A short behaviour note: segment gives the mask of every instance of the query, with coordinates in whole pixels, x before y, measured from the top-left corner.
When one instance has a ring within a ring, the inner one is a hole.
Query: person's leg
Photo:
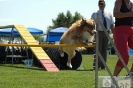
[[[106,64],[107,56],[107,54],[108,42],[109,41],[108,38],[104,32],[103,37],[104,35],[103,40],[103,42],[102,47],[103,45],[101,54]],[[101,61],[101,69],[105,69],[105,67],[103,63]]]
[[[114,71],[113,76],[118,76],[121,71],[123,68],[124,67],[115,66],[115,67]]]
[[[99,52],[102,54],[103,40],[103,33],[105,32],[99,32],[99,37],[98,35],[99,40],[98,38],[99,46],[98,44],[99,50]],[[101,62],[102,64],[100,57],[98,57],[98,68],[101,68]]]
[[[128,44],[131,49],[133,49],[133,27],[131,28],[132,34],[129,38],[128,40]],[[133,63],[131,68],[130,71],[131,72],[133,73]]]
[[[129,30],[130,29],[125,26],[118,26],[120,27],[116,27],[114,30],[114,38],[115,44],[117,48],[117,49],[122,57],[125,63],[128,64],[129,57],[128,48],[128,44],[127,46],[128,42],[127,43],[128,39],[129,36],[128,36],[130,32]],[[124,66],[123,65],[120,59],[117,61],[117,63],[115,67],[113,75],[116,76],[118,76]]]
[[[133,72],[133,63],[132,66],[130,70],[130,72]]]

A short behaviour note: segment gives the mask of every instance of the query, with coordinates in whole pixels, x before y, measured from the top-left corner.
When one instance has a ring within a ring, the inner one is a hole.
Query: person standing
[[[106,5],[104,0],[99,0],[98,3],[99,10],[98,11],[93,13],[91,17],[96,21],[97,19],[97,13],[99,13],[99,17],[101,22],[103,22],[103,24],[108,33],[111,31],[109,30],[113,31],[114,26],[114,22],[113,17],[110,12],[103,10],[105,9],[105,5]],[[98,27],[97,33],[98,31],[99,33],[99,37],[98,35],[99,40],[98,38],[99,45],[98,48],[99,46],[99,51],[101,54],[105,62],[107,61],[107,53],[108,43],[109,41],[106,35],[103,30],[102,26],[99,24],[95,26]],[[101,69],[99,68],[103,69],[106,69],[104,65],[100,59],[99,57],[98,60],[98,68]]]
[[[114,35],[114,41],[117,49],[121,55],[123,59],[127,66],[129,59],[129,48],[133,49],[133,29],[132,25],[133,15],[133,6],[131,1],[129,0],[116,0],[115,3],[113,12],[115,19],[115,27],[113,31]],[[124,67],[120,59],[119,59],[116,64],[113,75],[117,77],[123,68]],[[130,71],[132,74],[133,72],[133,63]]]

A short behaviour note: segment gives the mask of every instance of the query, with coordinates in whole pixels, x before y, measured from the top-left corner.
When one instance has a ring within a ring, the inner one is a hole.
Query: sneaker
[[[101,68],[101,70],[106,70],[106,68]]]
[[[112,83],[110,88],[116,88],[115,84]]]
[[[130,72],[132,76],[133,76],[133,72]],[[129,76],[129,74],[128,74],[125,76]]]

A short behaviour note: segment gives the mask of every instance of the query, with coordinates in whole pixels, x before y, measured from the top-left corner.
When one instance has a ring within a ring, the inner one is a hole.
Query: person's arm
[[[94,21],[95,25],[96,23],[96,13],[94,12],[91,16],[91,17]]]
[[[112,14],[110,13],[111,24],[110,27],[112,33],[113,33],[114,25],[114,20]]]
[[[113,12],[114,16],[114,17],[119,18],[129,17],[133,17],[133,11],[125,13],[120,12],[121,7],[122,3],[122,0],[116,0],[115,3]]]
[[[94,12],[91,16],[91,18],[95,20],[95,14]]]
[[[110,27],[112,33],[113,33],[114,25],[115,24],[111,24]]]

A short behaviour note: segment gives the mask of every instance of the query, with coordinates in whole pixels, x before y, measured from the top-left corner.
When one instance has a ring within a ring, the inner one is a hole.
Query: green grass
[[[73,70],[62,70],[59,72],[48,72],[43,70],[45,69],[36,67],[27,68],[22,64],[14,64],[14,66],[13,66],[10,64],[1,64],[0,67],[0,88],[93,88],[94,85],[95,71],[92,71],[93,59],[93,55],[83,55],[83,60],[82,65],[85,69],[81,71]],[[109,55],[108,57],[107,64],[113,74],[114,67],[116,63],[117,59],[117,56],[115,55]],[[99,70],[99,76],[107,76],[109,75],[107,71],[105,70]],[[123,76],[127,74],[127,73],[124,68],[120,74],[120,76]],[[132,56],[129,62],[128,67],[130,67],[133,61],[133,60]]]

